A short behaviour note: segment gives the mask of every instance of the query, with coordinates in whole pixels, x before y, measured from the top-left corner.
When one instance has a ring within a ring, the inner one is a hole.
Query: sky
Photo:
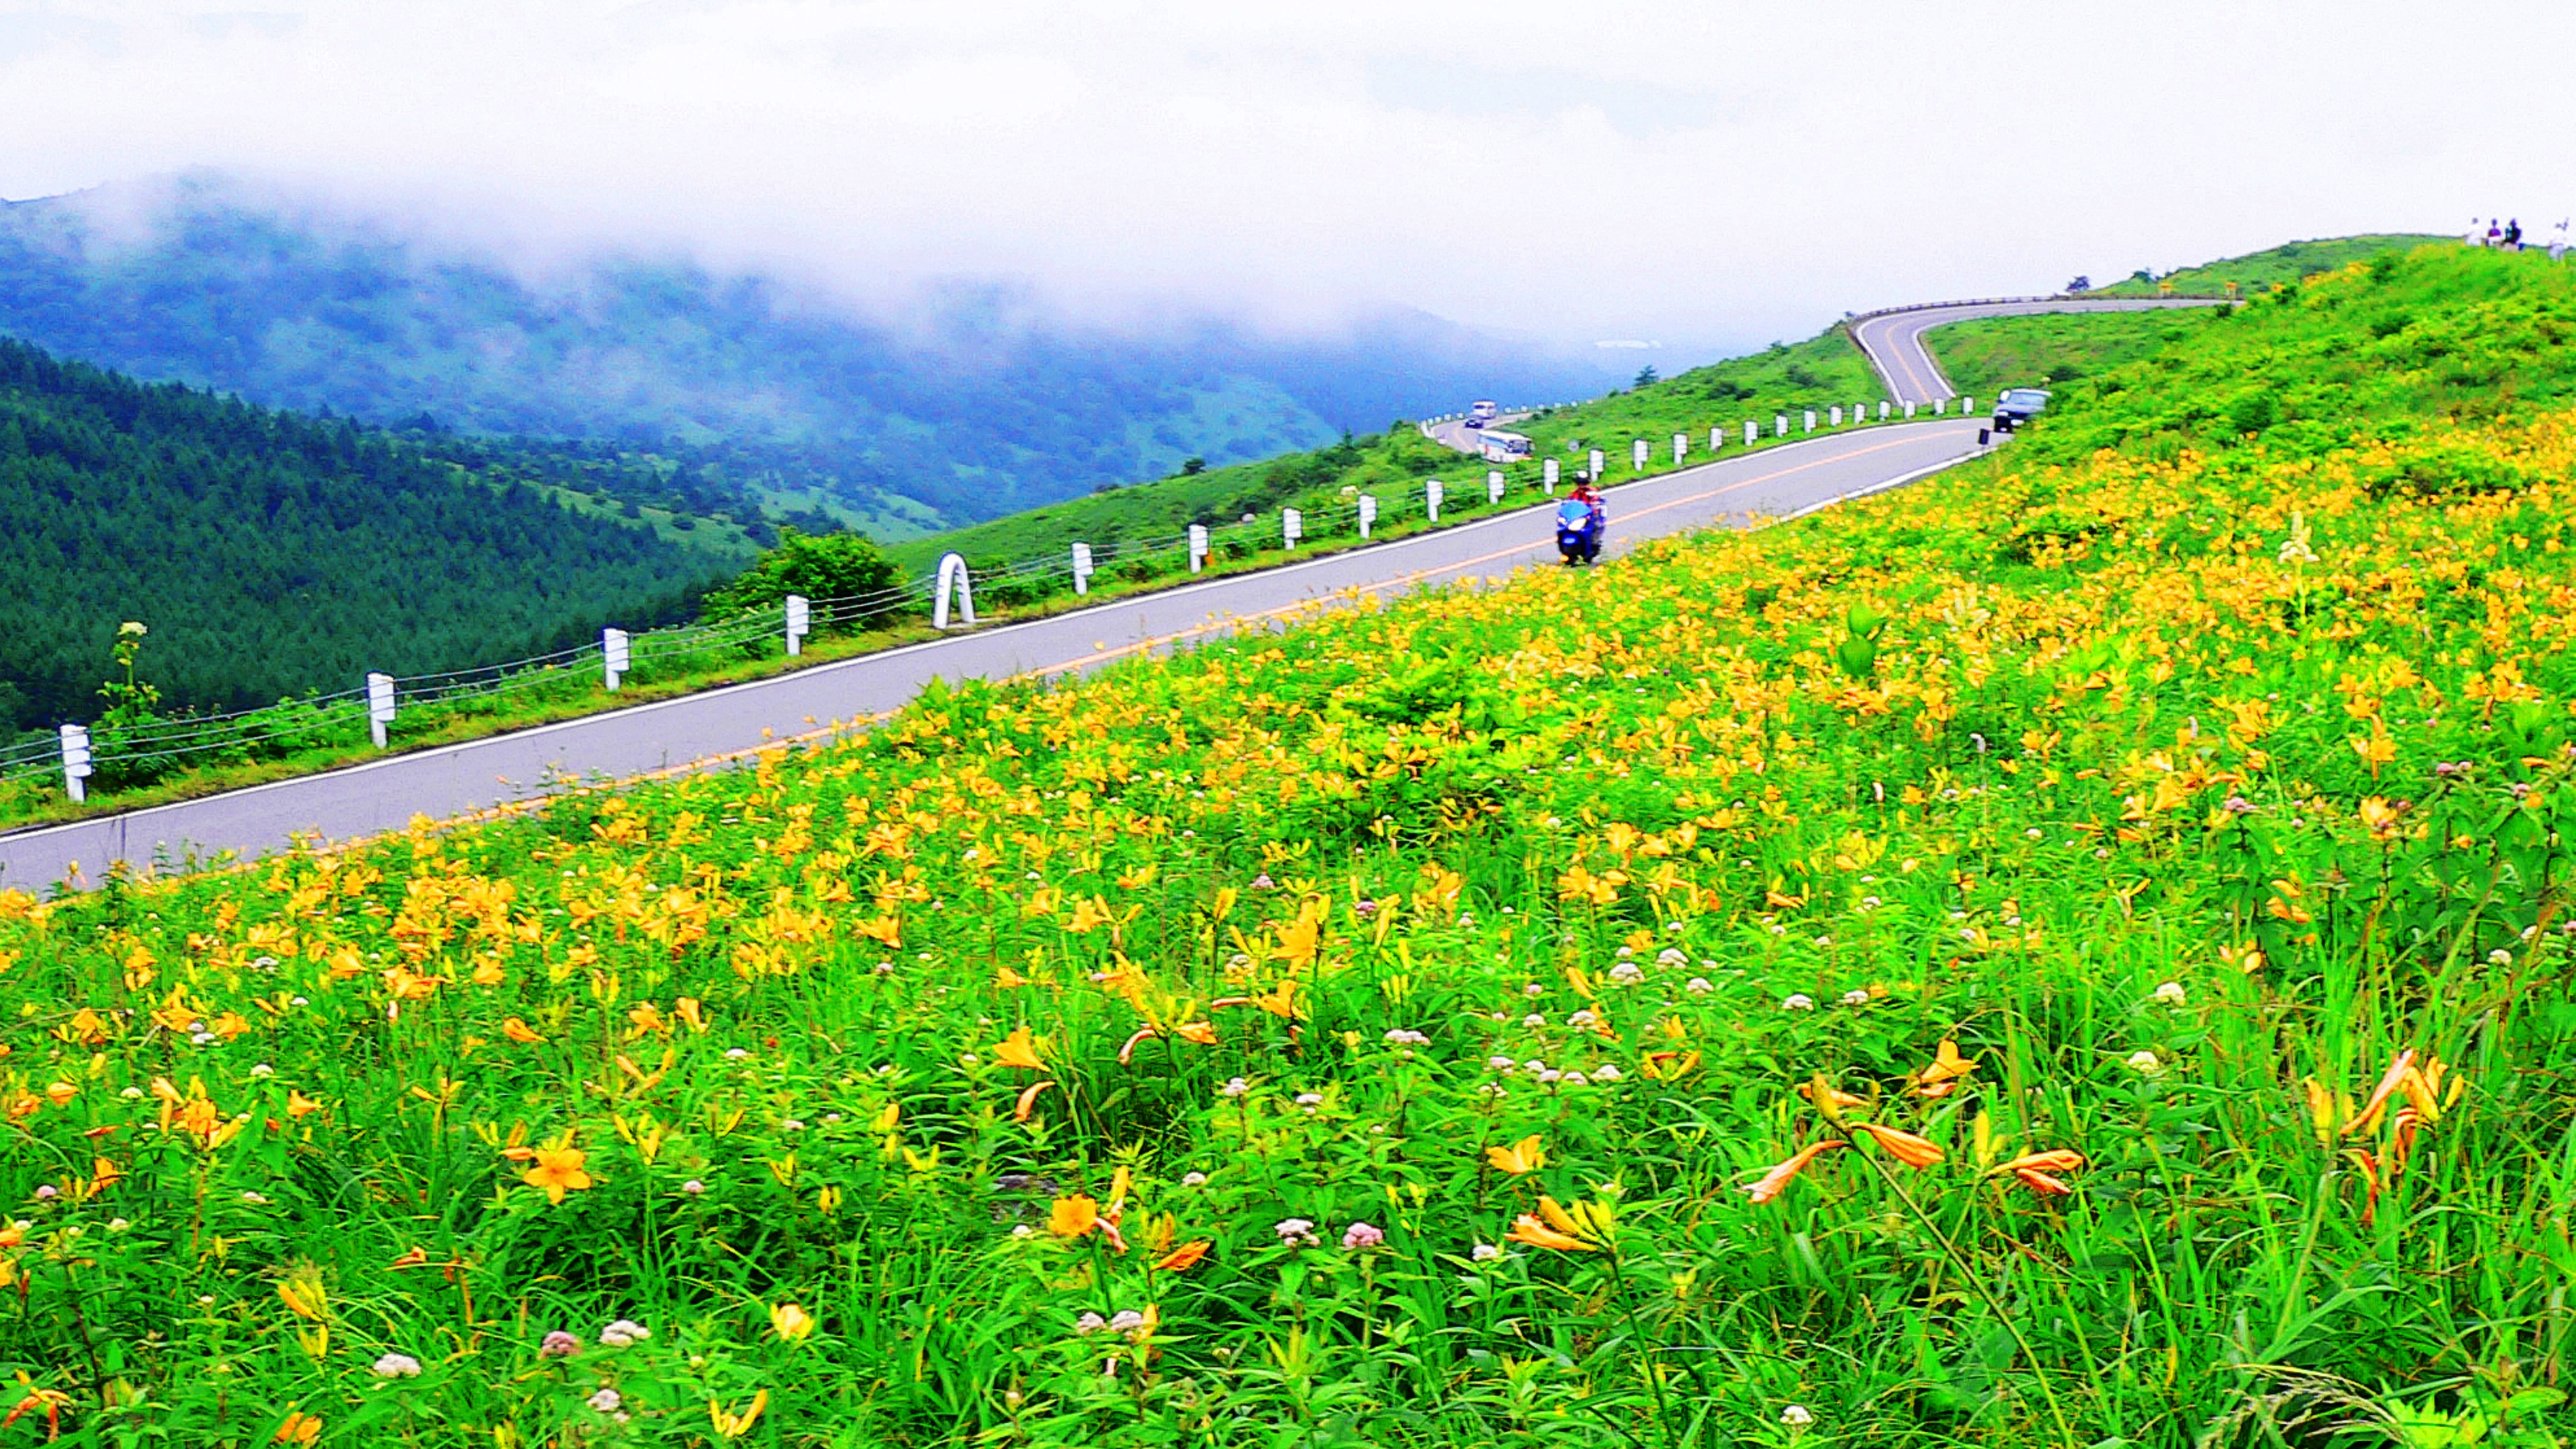
[[[2576,136],[2567,89],[2576,7],[2528,3],[1981,3],[1341,0],[1091,3],[1087,0],[340,0],[245,10],[134,0],[0,0],[0,196],[22,199],[208,167],[255,177],[545,268],[599,249],[688,252],[716,267],[793,275],[891,313],[936,279],[1005,278],[1085,320],[1144,322],[1188,308],[1304,330],[1389,304],[1563,345],[1638,339],[1708,354],[1810,333],[1845,312],[1913,301],[2053,290],[2080,272],[2100,282],[2304,238],[2383,230],[2466,231],[2471,216],[2515,215],[2537,234],[2576,210]]]

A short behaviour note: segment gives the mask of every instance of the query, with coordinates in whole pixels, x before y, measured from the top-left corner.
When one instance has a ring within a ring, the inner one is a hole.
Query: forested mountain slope
[[[1417,313],[1389,313],[1338,337],[1274,339],[1222,321],[1176,317],[1145,338],[1053,320],[1009,288],[961,285],[925,302],[922,321],[902,327],[861,318],[846,302],[764,276],[720,275],[671,259],[606,259],[535,282],[493,260],[386,225],[287,205],[223,177],[196,176],[162,186],[0,205],[0,331],[146,378],[214,386],[265,403],[398,425],[425,413],[460,432],[597,439],[689,456],[712,509],[730,495],[813,483],[884,537],[987,518],[1175,470],[1190,456],[1221,464],[1262,458],[1491,394],[1532,402],[1589,395],[1610,378]]]
[[[517,465],[478,473],[413,442],[343,420],[315,420],[173,385],[148,385],[0,338],[0,727],[34,727],[91,717],[119,623],[147,623],[151,674],[171,706],[244,706],[315,688],[350,688],[369,670],[412,672],[492,662],[589,635],[603,623],[636,624],[678,612],[687,592],[735,566],[720,553],[680,548],[646,528],[577,512],[514,478],[535,449],[514,449]]]

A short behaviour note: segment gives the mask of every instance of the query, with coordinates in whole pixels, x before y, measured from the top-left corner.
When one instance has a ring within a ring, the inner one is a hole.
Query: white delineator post
[[[1689,439],[1687,433],[1677,433],[1672,436],[1673,461],[1677,465],[1681,464],[1687,453]]]
[[[1594,449],[1589,452],[1590,477],[1597,485],[1603,477],[1605,466],[1605,455],[1602,450]]]
[[[1917,404],[1912,401],[1906,401],[1903,406],[1903,417],[1909,420],[1915,416]]]
[[[1960,400],[1960,412],[1963,416],[1973,413],[1975,409],[1975,401],[1973,395],[1963,395]]]
[[[1709,450],[1714,453],[1722,451],[1725,435],[1725,429],[1721,426],[1714,426],[1710,429],[1709,442]]]
[[[1946,399],[1935,399],[1932,404],[1934,416],[1940,416],[1944,414],[1946,405]]]
[[[1438,524],[1440,508],[1444,499],[1444,486],[1441,480],[1434,478],[1426,480],[1425,487],[1427,518],[1430,523]]]
[[[627,631],[614,628],[603,628],[602,639],[604,687],[612,693],[620,688],[622,676],[631,666],[630,638]]]
[[[1359,533],[1363,540],[1369,539],[1378,511],[1378,501],[1373,495],[1362,493],[1356,502]]]
[[[1506,489],[1505,475],[1499,471],[1489,471],[1487,478],[1487,491],[1489,504],[1497,504],[1501,502]]]
[[[1283,509],[1282,518],[1283,547],[1292,549],[1302,536],[1302,514],[1299,509]]]
[[[1192,574],[1201,572],[1208,555],[1208,533],[1205,525],[1191,524],[1188,530],[1189,567]]]
[[[1758,442],[1759,432],[1758,424],[1753,420],[1747,419],[1743,425],[1744,444],[1748,447],[1754,446]]]
[[[1775,421],[1774,436],[1783,437],[1787,436],[1789,429],[1789,417],[1784,413],[1775,415]]]
[[[388,746],[388,728],[396,716],[396,690],[394,678],[387,674],[372,671],[366,677],[367,709],[373,743],[379,750]]]
[[[1543,461],[1542,473],[1544,492],[1551,497],[1560,479],[1560,466],[1558,460],[1551,457]]]
[[[784,630],[786,655],[791,658],[801,656],[802,641],[811,633],[811,602],[806,596],[791,594],[784,597]]]
[[[1843,408],[1839,405],[1835,405],[1830,408],[1829,415],[1829,426],[1836,428],[1842,427],[1843,421]]]
[[[1877,418],[1881,421],[1887,420],[1890,413],[1890,406],[1889,401],[1882,399],[1877,403]]]
[[[1071,545],[1071,575],[1075,591],[1078,595],[1087,595],[1088,580],[1094,571],[1092,553],[1088,543],[1076,542]]]
[[[1803,431],[1811,433],[1817,428],[1817,413],[1812,410],[1804,410],[1803,415]]]
[[[83,803],[86,797],[85,781],[93,774],[93,757],[89,731],[84,725],[66,724],[59,727],[60,751],[68,796],[73,803]]]
[[[943,630],[949,627],[952,587],[959,602],[958,614],[962,622],[969,627],[976,623],[969,570],[962,555],[952,552],[942,556],[938,567],[935,585],[933,620],[934,628]]]

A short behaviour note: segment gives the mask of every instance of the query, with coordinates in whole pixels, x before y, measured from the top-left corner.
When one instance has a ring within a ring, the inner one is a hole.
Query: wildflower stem
[[[1854,1155],[1869,1165],[1939,1247],[1944,1257],[1961,1280],[1969,1284],[2002,1324],[2037,1379],[2062,1444],[2072,1449],[2079,1444],[2046,1372],[2016,1320],[1980,1276],[1974,1273],[1946,1234],[1886,1166],[1854,1143]]]

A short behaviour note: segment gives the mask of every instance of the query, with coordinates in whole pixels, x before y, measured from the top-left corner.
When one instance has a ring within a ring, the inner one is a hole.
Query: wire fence
[[[748,661],[785,646],[789,618],[776,606],[736,616],[626,635],[624,665],[612,679],[607,638],[509,661],[412,675],[383,676],[390,688],[356,687],[253,709],[123,724],[105,719],[82,728],[87,760],[76,764],[67,741],[36,735],[0,746],[0,786],[51,779],[60,786],[93,779],[100,789],[129,788],[193,765],[251,763],[324,747],[345,748],[402,713],[426,707],[496,709],[554,690],[569,696],[677,673],[729,656]],[[1164,571],[1198,571],[1200,546],[1207,562],[1233,561],[1302,541],[1363,536],[1361,499],[1348,491],[1345,497],[1299,510],[1300,527],[1291,541],[1282,509],[1174,534],[1120,538],[1089,546],[1090,575],[1078,578],[1072,549],[972,569],[967,586],[987,606],[1012,606],[1086,588],[1088,578],[1115,569],[1143,582]],[[932,610],[939,591],[936,572],[867,592],[806,600],[806,632],[854,632]],[[1499,503],[1484,480],[1445,489],[1440,512],[1473,515]],[[1404,527],[1411,518],[1371,495],[1381,526]],[[1657,447],[1644,454],[1648,468],[1684,466],[1683,459]],[[1429,479],[1408,488],[1412,508],[1427,508]],[[1854,407],[1847,427],[1869,422],[1865,409]],[[1625,450],[1604,460],[1631,465],[1638,455]],[[1482,468],[1492,462],[1469,457],[1461,462]],[[1779,440],[1773,429],[1763,428],[1763,441]]]

